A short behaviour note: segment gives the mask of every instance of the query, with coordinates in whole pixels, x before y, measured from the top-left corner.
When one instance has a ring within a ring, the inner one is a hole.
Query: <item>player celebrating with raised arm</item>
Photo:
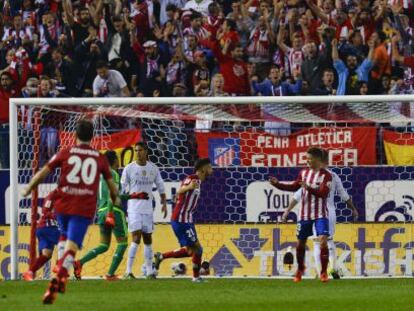
[[[152,247],[152,233],[154,229],[153,212],[154,212],[152,204],[153,199],[152,190],[153,185],[155,184],[159,193],[161,198],[162,210],[165,219],[167,215],[166,197],[164,183],[159,170],[157,166],[148,160],[148,146],[143,142],[136,143],[137,161],[131,163],[125,167],[122,173],[121,181],[122,191],[129,193],[144,193],[148,195],[149,200],[144,200],[132,199],[128,201],[128,230],[132,235],[132,241],[128,253],[127,267],[125,275],[125,278],[136,279],[132,272],[132,268],[142,235],[144,244],[144,259],[145,274],[148,279],[156,278],[152,266],[152,258],[153,254]]]
[[[336,267],[336,249],[333,237],[335,233],[336,217],[336,209],[334,199],[335,194],[338,194],[342,201],[351,209],[354,220],[358,220],[358,211],[353,203],[352,199],[344,188],[340,177],[334,172],[328,169],[329,163],[329,152],[323,149],[323,166],[332,176],[332,183],[327,201],[328,210],[329,230],[328,246],[329,254],[329,262],[331,267],[330,274],[335,279],[339,279],[340,277]],[[315,226],[314,229],[314,250],[313,248],[315,265],[319,275],[320,273],[321,262],[320,259],[320,244],[315,231]],[[301,199],[302,193],[302,188],[295,193],[293,200],[290,203],[284,219],[286,219],[289,213]]]
[[[200,184],[209,176],[213,173],[211,163],[208,158],[201,158],[195,164],[195,174],[187,176],[182,183],[180,188],[177,192],[178,197],[171,220],[171,224],[174,232],[182,248],[161,254],[159,252],[155,254],[155,260],[154,264],[156,269],[159,270],[160,263],[165,259],[172,258],[192,257],[193,267],[193,282],[201,282],[200,271],[203,249],[198,239],[195,227],[193,221],[193,214],[196,209],[200,195]]]
[[[305,267],[304,263],[307,239],[312,236],[313,225],[315,225],[316,233],[319,239],[321,250],[321,270],[320,279],[323,283],[328,281],[327,267],[329,260],[329,253],[327,244],[329,233],[329,228],[327,202],[332,180],[332,176],[327,170],[323,168],[323,151],[319,148],[313,147],[307,150],[307,160],[308,168],[302,169],[294,182],[289,184],[280,182],[277,178],[271,176],[270,182],[273,186],[281,190],[290,191],[296,191],[303,187],[302,192],[301,201],[302,205],[297,226],[297,236],[298,240],[296,250],[298,268],[294,278],[294,282],[300,282],[305,271]],[[283,220],[287,219],[288,211],[284,211]]]
[[[23,192],[24,196],[28,196],[45,177],[57,167],[61,169],[54,205],[60,232],[67,237],[64,254],[57,264],[57,276],[52,279],[43,298],[43,303],[50,304],[54,302],[58,292],[64,293],[70,269],[73,265],[76,253],[82,247],[82,243],[88,227],[95,215],[97,195],[100,175],[102,174],[108,185],[113,202],[117,197],[117,189],[112,177],[106,157],[90,146],[94,131],[92,122],[85,120],[80,120],[76,127],[76,146],[61,150],[34,176]]]
[[[111,240],[111,233],[113,233],[117,241],[117,245],[108,274],[104,278],[109,281],[114,281],[119,279],[115,274],[116,271],[123,258],[124,253],[127,248],[128,240],[125,212],[121,209],[120,202],[112,202],[107,184],[101,175],[99,187],[97,221],[100,228],[100,242],[99,246],[91,250],[79,260],[74,262],[74,274],[77,279],[81,279],[81,273],[83,265],[97,256],[106,252],[109,248]],[[111,168],[112,177],[119,191],[120,189],[120,178],[117,170],[119,167],[119,161],[115,151],[110,150],[105,153]],[[138,199],[149,200],[148,193],[133,193],[130,195],[120,195],[120,199]]]
[[[54,198],[56,194],[57,190],[52,190],[44,200],[41,217],[38,222],[36,231],[36,235],[38,240],[39,255],[34,262],[30,264],[29,270],[25,272],[22,276],[25,281],[33,281],[35,277],[36,273],[45,263],[49,261],[53,254],[53,251],[56,245],[58,244],[60,235],[56,218],[53,208]]]

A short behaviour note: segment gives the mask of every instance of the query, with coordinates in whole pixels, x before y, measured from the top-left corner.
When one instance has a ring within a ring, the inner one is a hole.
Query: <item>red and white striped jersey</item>
[[[197,175],[193,174],[186,177],[180,186],[186,186],[190,184],[194,180],[198,183],[198,187],[196,189],[188,191],[179,195],[172,215],[171,221],[174,221],[184,223],[193,223],[193,214],[197,207],[198,202],[200,195],[200,189],[201,181]]]
[[[302,51],[303,50],[296,50],[292,48],[289,48],[288,50],[287,57],[289,65],[290,74],[293,76],[294,76],[295,70],[300,72],[302,63],[304,60],[304,55]]]
[[[296,191],[301,188],[301,182],[305,182],[308,187],[307,188],[303,188],[301,198],[301,209],[299,215],[299,220],[313,220],[321,218],[328,218],[328,213],[327,202],[332,180],[332,174],[326,169],[315,170],[308,168],[304,168],[299,174],[296,180],[292,183],[287,184],[280,182],[273,186],[281,190],[290,191]]]

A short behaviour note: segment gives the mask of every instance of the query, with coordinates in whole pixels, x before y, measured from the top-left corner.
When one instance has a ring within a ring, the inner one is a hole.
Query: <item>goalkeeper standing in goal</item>
[[[111,198],[108,188],[101,175],[99,187],[98,200],[97,222],[100,229],[100,244],[85,255],[81,259],[74,262],[74,275],[79,281],[81,278],[82,267],[88,262],[109,250],[111,239],[112,232],[117,240],[117,246],[108,273],[105,277],[106,280],[111,281],[119,280],[115,273],[121,262],[124,254],[127,248],[128,240],[126,220],[125,213],[120,205],[120,200],[114,203]],[[119,167],[119,161],[115,152],[110,150],[104,153],[110,165],[112,177],[120,194],[120,177],[117,171]],[[121,199],[141,199],[148,200],[148,195],[134,193],[130,195],[120,195]]]

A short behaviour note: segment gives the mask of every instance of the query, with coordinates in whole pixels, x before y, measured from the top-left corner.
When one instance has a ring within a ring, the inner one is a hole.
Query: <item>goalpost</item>
[[[8,221],[10,225],[10,279],[17,279],[36,255],[36,219],[42,200],[56,185],[60,172],[55,172],[28,198],[22,198],[20,194],[22,188],[54,152],[74,144],[73,132],[77,120],[84,117],[90,118],[94,121],[96,138],[91,145],[100,150],[117,149],[123,167],[134,159],[133,143],[138,139],[146,140],[152,153],[150,160],[159,166],[167,185],[170,216],[172,205],[172,199],[183,175],[189,174],[196,157],[210,157],[217,172],[203,187],[200,211],[196,214],[198,234],[216,276],[285,276],[291,274],[291,268],[283,264],[283,256],[294,246],[296,226],[279,224],[280,218],[292,195],[272,188],[266,181],[269,175],[277,175],[280,180],[293,180],[301,166],[305,165],[304,154],[309,146],[319,146],[330,151],[330,164],[341,178],[346,189],[357,204],[360,215],[358,224],[352,224],[350,210],[336,197],[339,225],[334,239],[338,249],[338,263],[348,276],[395,276],[412,275],[414,236],[413,222],[414,214],[414,147],[414,95],[372,95],[374,96],[237,97],[135,98],[38,98],[10,99],[10,188],[8,200]],[[176,247],[175,239],[168,226],[157,226],[154,238],[154,250]],[[91,262],[87,273],[94,277],[102,275],[112,255],[108,251],[101,261]],[[99,233],[93,225],[86,238],[85,249],[95,246]],[[156,223],[169,223],[157,212],[159,202],[155,202]],[[308,266],[312,266],[312,254],[307,252]],[[292,213],[289,218],[292,222],[297,219],[297,213]],[[168,266],[161,273],[168,276]]]

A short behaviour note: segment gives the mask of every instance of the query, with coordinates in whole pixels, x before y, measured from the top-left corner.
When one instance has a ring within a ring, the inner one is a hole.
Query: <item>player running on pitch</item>
[[[177,192],[178,198],[171,219],[171,225],[180,244],[181,248],[173,251],[167,252],[162,254],[158,252],[154,255],[155,260],[154,265],[158,271],[160,264],[164,259],[173,258],[192,257],[193,267],[193,282],[201,282],[200,271],[203,249],[198,239],[195,227],[193,221],[193,214],[197,207],[200,194],[200,185],[209,176],[213,173],[211,162],[207,157],[199,160],[195,163],[195,174],[187,176],[182,183],[180,188]]]
[[[57,223],[55,213],[53,209],[54,198],[56,195],[57,190],[52,190],[44,200],[41,217],[38,222],[36,232],[36,236],[38,240],[39,255],[34,262],[30,264],[29,270],[25,272],[22,276],[25,281],[33,281],[35,277],[37,271],[47,263],[51,259],[55,247],[59,241],[60,234]]]
[[[344,188],[340,177],[334,172],[328,169],[329,163],[329,152],[323,149],[323,166],[332,176],[332,185],[328,197],[327,203],[328,207],[329,231],[328,245],[329,255],[329,261],[331,268],[329,272],[334,279],[339,279],[340,276],[336,266],[336,249],[333,237],[335,233],[336,217],[336,209],[334,199],[335,194],[338,194],[342,201],[351,209],[354,220],[358,220],[358,211],[353,203],[352,199]],[[314,244],[314,250],[313,248],[315,264],[319,276],[320,273],[321,262],[320,259],[320,244],[315,231],[315,227],[313,228],[314,238],[313,242]],[[299,189],[294,195],[294,197],[284,215],[284,219],[286,219],[289,213],[301,199],[302,189]]]
[[[162,210],[165,219],[167,214],[166,197],[164,183],[159,170],[157,166],[148,160],[148,146],[143,142],[136,143],[137,161],[131,163],[124,168],[121,179],[122,191],[126,193],[144,193],[149,196],[150,200],[143,200],[133,199],[128,201],[128,230],[132,235],[132,241],[128,253],[127,267],[125,277],[129,279],[136,279],[132,272],[132,268],[142,235],[144,245],[144,264],[146,277],[150,279],[156,277],[152,265],[152,258],[153,254],[152,247],[152,233],[154,229],[153,212],[154,214],[152,188],[155,183],[161,198]]]
[[[90,146],[94,131],[92,122],[85,120],[79,120],[76,127],[76,146],[71,147],[60,151],[52,157],[50,161],[34,176],[23,192],[24,196],[28,196],[45,177],[57,168],[61,169],[54,206],[60,232],[67,237],[64,254],[57,264],[57,276],[52,279],[43,298],[43,304],[51,304],[55,301],[58,292],[64,293],[70,269],[73,265],[77,251],[81,249],[83,240],[88,227],[95,216],[97,195],[100,175],[102,174],[108,185],[113,202],[117,197],[117,189],[112,179],[108,162],[104,156]]]
[[[270,182],[273,186],[281,190],[290,191],[297,191],[302,187],[301,205],[302,205],[297,226],[297,236],[298,240],[297,244],[296,253],[298,265],[298,269],[294,278],[294,282],[300,282],[305,271],[305,267],[304,263],[307,239],[312,235],[313,226],[315,225],[316,233],[319,239],[321,250],[320,259],[321,257],[321,268],[320,279],[323,283],[328,281],[327,267],[329,260],[329,253],[327,243],[329,235],[329,227],[327,203],[327,199],[331,186],[332,180],[332,176],[327,170],[323,168],[323,153],[321,149],[313,147],[307,150],[307,160],[308,168],[302,169],[294,182],[289,184],[280,182],[277,178],[271,176]],[[285,220],[287,216],[286,211],[283,218]]]
[[[81,279],[81,274],[83,265],[101,254],[105,253],[109,249],[111,240],[111,234],[113,233],[117,241],[117,247],[108,272],[105,276],[105,280],[112,281],[120,280],[115,273],[122,260],[128,244],[127,226],[125,213],[120,205],[120,201],[113,203],[111,199],[108,186],[101,175],[99,187],[97,220],[100,230],[100,245],[91,250],[79,260],[74,262],[74,274],[77,279]],[[111,168],[112,177],[119,191],[120,189],[120,178],[118,173],[119,163],[116,152],[110,150],[105,153]],[[128,200],[129,199],[136,199],[149,200],[148,193],[134,193],[130,195],[120,195],[120,199]]]

